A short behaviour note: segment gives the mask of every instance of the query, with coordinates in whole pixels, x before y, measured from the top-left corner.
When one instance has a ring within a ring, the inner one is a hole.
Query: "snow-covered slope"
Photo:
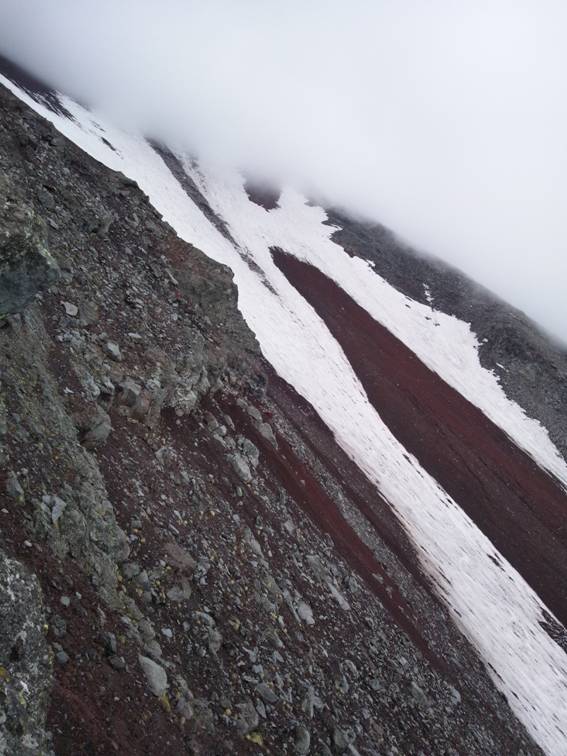
[[[324,224],[326,214],[289,188],[283,192],[278,208],[269,212],[249,201],[240,176],[211,166],[196,166],[180,157],[184,168],[230,233],[224,235],[197,207],[156,151],[140,136],[126,134],[103,123],[69,99],[61,98],[73,121],[50,111],[5,80],[0,80],[92,156],[135,180],[178,234],[213,258],[231,267],[239,290],[239,306],[273,368],[312,405],[346,451],[389,502],[418,548],[425,570],[431,575],[457,622],[490,667],[493,678],[531,734],[548,753],[564,754],[567,731],[567,656],[540,625],[546,607],[517,571],[496,553],[492,544],[442,487],[399,442],[370,403],[360,381],[328,327],[273,262],[271,249],[275,247],[312,264],[340,285],[362,307],[406,344],[425,364],[482,411],[541,466],[567,487],[567,465],[551,442],[545,429],[507,398],[495,376],[479,364],[476,338],[467,324],[405,297],[377,275],[367,263],[350,257],[330,238],[334,229]]]

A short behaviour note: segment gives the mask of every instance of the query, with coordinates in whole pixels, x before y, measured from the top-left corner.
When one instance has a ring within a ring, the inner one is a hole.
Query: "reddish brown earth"
[[[229,409],[237,429],[247,435],[262,452],[263,457],[273,476],[272,483],[283,487],[294,502],[301,507],[322,532],[330,536],[338,552],[363,579],[371,591],[388,611],[397,625],[407,633],[427,659],[438,669],[447,672],[446,665],[431,650],[419,629],[411,608],[405,601],[398,588],[370,549],[345,519],[336,504],[324,490],[314,473],[305,462],[298,457],[287,440],[279,435],[277,450],[260,434],[243,411],[233,404]],[[296,399],[292,391],[288,389],[288,399]],[[379,499],[379,495],[375,493],[373,497]]]
[[[334,282],[314,267],[275,249],[273,259],[291,283],[315,309],[340,344],[378,413],[398,440],[444,488],[490,539],[494,545],[521,574],[563,624],[567,623],[567,497],[561,487],[477,408],[420,361],[404,344],[373,318]]]

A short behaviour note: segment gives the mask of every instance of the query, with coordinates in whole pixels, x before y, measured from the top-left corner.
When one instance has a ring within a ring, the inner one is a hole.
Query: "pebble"
[[[104,350],[107,355],[108,356],[115,361],[119,362],[122,361],[122,356],[121,351],[118,345],[114,342],[108,341],[104,346]]]
[[[351,741],[345,732],[340,728],[335,726],[333,733],[333,745],[337,751],[342,752],[346,750],[349,746]]]
[[[103,641],[105,648],[107,654],[111,656],[116,655],[117,651],[117,642],[115,634],[110,632],[108,632],[103,634]]]
[[[6,482],[6,491],[7,495],[16,500],[19,501],[23,500],[24,496],[24,491],[16,476],[14,472],[10,472],[7,477]]]
[[[313,625],[315,622],[312,610],[310,606],[305,602],[301,601],[297,609],[297,613],[300,618],[308,625]]]
[[[113,655],[108,658],[108,663],[115,669],[119,671],[126,669],[126,663],[124,658],[117,655]]]
[[[252,479],[252,475],[248,463],[242,454],[237,452],[231,456],[231,463],[235,471],[240,478],[245,482],[250,482]]]
[[[256,686],[256,691],[265,703],[269,703],[272,704],[276,703],[279,699],[278,695],[275,692],[267,683],[261,683]]]
[[[63,650],[57,652],[56,657],[57,662],[62,665],[66,665],[69,662],[70,658],[68,654]]]
[[[238,730],[241,735],[245,735],[249,733],[257,727],[259,723],[259,716],[252,702],[249,700],[242,704],[238,704],[236,708],[238,709],[240,714],[237,721]]]
[[[67,302],[63,302],[62,304],[65,310],[65,312],[68,316],[75,317],[77,316],[79,311],[77,306],[71,303]]]
[[[295,753],[299,756],[305,756],[309,753],[311,737],[309,732],[303,725],[299,725],[295,731],[295,738],[294,743]]]
[[[144,646],[144,650],[146,654],[155,659],[160,659],[162,656],[162,650],[160,644],[154,639],[153,639],[146,642]]]

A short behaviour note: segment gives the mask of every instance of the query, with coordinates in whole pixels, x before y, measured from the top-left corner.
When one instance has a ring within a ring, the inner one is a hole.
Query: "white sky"
[[[288,180],[329,201],[379,220],[415,244],[457,265],[522,309],[560,337],[567,339],[567,232],[567,3],[559,0],[310,0],[15,0],[0,0],[0,51],[99,108],[124,125],[138,128],[198,153],[237,164],[279,182]]]

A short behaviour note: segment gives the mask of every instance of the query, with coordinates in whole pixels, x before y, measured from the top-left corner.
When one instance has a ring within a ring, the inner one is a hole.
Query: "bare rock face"
[[[10,754],[16,756],[50,752],[45,726],[48,693],[51,683],[51,667],[44,630],[45,618],[40,587],[37,578],[33,576],[17,561],[7,558],[4,552],[0,551],[0,647],[0,754]]]
[[[47,249],[45,224],[31,208],[10,197],[7,180],[0,180],[0,214],[4,217],[0,229],[0,317],[21,312],[34,298],[38,292],[55,282],[59,275],[59,267]]]

